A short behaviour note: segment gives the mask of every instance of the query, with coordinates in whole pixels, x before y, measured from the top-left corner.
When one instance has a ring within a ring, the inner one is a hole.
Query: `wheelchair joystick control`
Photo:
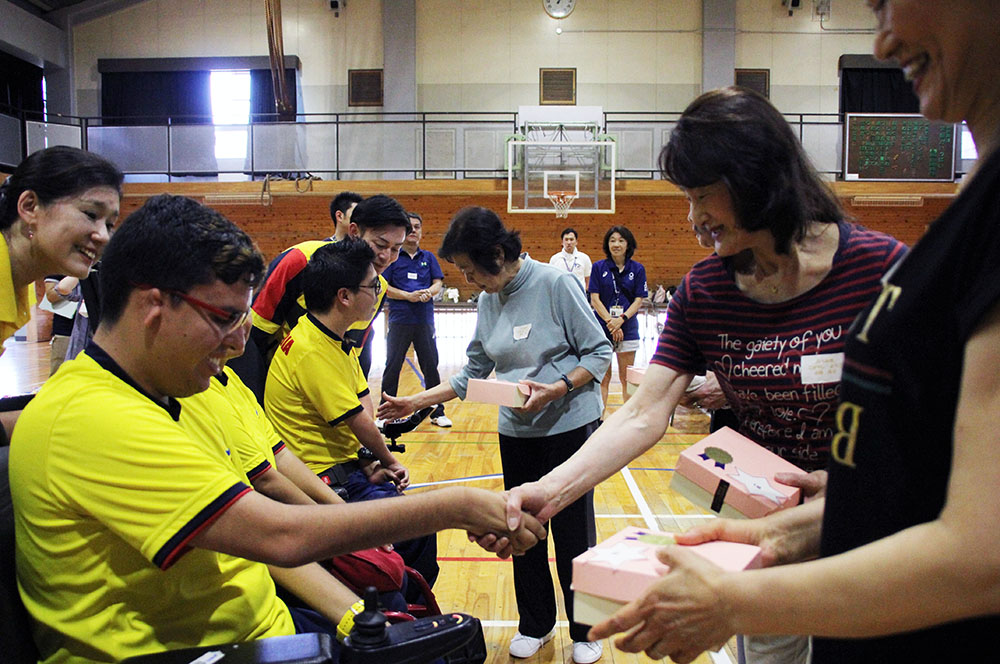
[[[371,648],[386,644],[389,640],[386,629],[386,616],[378,610],[378,594],[375,587],[370,586],[365,589],[364,601],[365,607],[364,611],[355,617],[354,624],[350,637],[355,646],[363,648]]]
[[[380,429],[384,437],[388,438],[387,446],[390,451],[397,452],[405,452],[405,444],[396,442],[400,436],[413,430],[425,419],[432,413],[436,406],[432,405],[414,413],[407,417],[389,421],[383,423]]]
[[[386,627],[385,617],[377,608],[378,595],[374,588],[370,587],[365,590],[365,610],[355,617],[353,629],[342,645],[340,656],[340,664],[422,664],[444,656],[466,646],[474,639],[478,639],[478,649],[485,655],[485,645],[479,620],[471,616],[459,613],[427,617]]]

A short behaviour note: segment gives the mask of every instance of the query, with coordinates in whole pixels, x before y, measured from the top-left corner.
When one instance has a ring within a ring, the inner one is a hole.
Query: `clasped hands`
[[[413,302],[427,302],[433,299],[433,294],[427,288],[409,292],[407,296],[408,301]]]

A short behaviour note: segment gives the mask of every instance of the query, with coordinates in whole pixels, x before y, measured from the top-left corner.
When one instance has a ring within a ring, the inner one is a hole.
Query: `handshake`
[[[465,489],[468,493],[463,502],[464,514],[471,521],[462,527],[467,531],[469,540],[501,558],[522,554],[548,535],[544,523],[558,510],[544,499],[540,486],[536,481],[500,494],[478,489]]]

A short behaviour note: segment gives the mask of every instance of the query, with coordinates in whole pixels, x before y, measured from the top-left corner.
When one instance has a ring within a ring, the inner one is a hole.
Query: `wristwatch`
[[[561,374],[560,379],[566,384],[567,388],[567,393],[573,392],[575,388],[573,383],[566,374]]]

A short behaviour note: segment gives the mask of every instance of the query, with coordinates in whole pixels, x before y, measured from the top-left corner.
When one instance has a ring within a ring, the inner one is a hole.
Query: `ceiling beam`
[[[78,24],[108,15],[134,5],[139,4],[148,0],[86,0],[64,8],[51,11],[45,15],[45,19],[66,30]]]

